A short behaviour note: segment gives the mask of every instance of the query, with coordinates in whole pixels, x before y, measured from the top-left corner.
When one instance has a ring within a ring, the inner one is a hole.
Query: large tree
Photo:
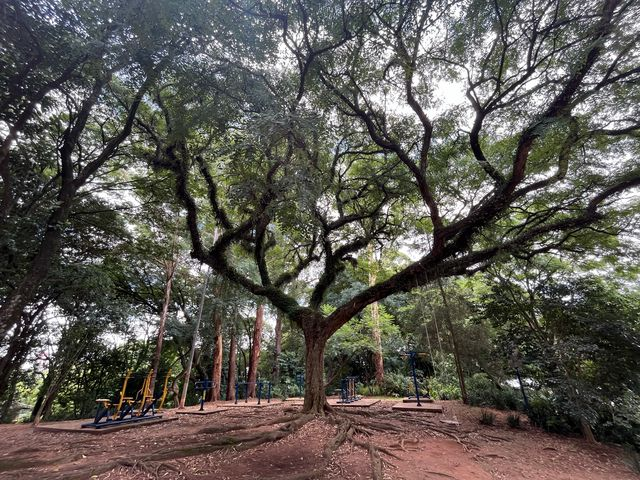
[[[527,257],[572,245],[586,235],[618,233],[635,209],[630,191],[640,185],[637,153],[639,64],[636,56],[638,4],[616,0],[594,1],[579,5],[563,1],[466,1],[461,2],[297,3],[283,9],[267,4],[245,7],[234,3],[239,17],[251,21],[262,42],[279,36],[280,44],[269,57],[211,58],[199,68],[210,71],[209,77],[185,84],[173,79],[156,98],[158,115],[147,123],[149,138],[155,142],[155,162],[174,171],[178,196],[186,210],[193,256],[257,296],[265,297],[304,332],[306,347],[306,384],[305,411],[322,412],[325,407],[323,360],[327,338],[371,303],[445,277],[471,274],[510,254]],[[374,284],[354,293],[328,315],[321,313],[325,294],[355,255],[372,243],[412,237],[416,242],[419,259]],[[206,215],[213,216],[222,233],[214,244],[204,244],[198,224]],[[309,295],[294,299],[283,287],[300,275],[310,287]]]

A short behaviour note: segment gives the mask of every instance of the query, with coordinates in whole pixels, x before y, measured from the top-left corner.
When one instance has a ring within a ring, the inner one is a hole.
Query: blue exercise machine
[[[341,380],[340,398],[336,403],[351,403],[359,400],[362,398],[356,394],[356,382],[359,377],[353,376],[348,376]]]
[[[296,383],[298,390],[298,396],[300,397],[304,397],[305,385],[305,377],[303,373],[298,373],[300,374],[296,374]]]
[[[269,404],[271,399],[272,383],[269,381],[265,381],[259,380],[255,382],[236,382],[235,387],[235,404],[238,403],[240,388],[242,385],[244,388],[244,393],[245,403],[248,403],[248,393],[249,385],[256,385],[257,393],[258,405],[260,405],[262,396],[263,390],[265,386],[267,387],[266,398]]]
[[[200,391],[200,407],[199,411],[204,411],[204,407],[206,392],[212,389],[216,385],[212,380],[204,379],[205,380],[195,381],[195,388],[196,392]]]
[[[414,389],[414,396],[409,395],[408,398],[410,400],[414,398],[416,399],[417,405],[418,407],[422,406],[420,400],[420,392],[416,372],[416,360],[418,356],[423,356],[427,354],[414,351],[409,351],[404,354],[409,357],[409,361]],[[423,399],[428,402],[433,401],[427,396],[423,395]]]

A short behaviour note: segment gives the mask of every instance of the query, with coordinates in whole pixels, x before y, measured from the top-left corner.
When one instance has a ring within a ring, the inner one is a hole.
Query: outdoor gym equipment
[[[132,375],[130,370],[128,370],[123,381],[122,387],[119,393],[117,402],[107,398],[102,398],[96,399],[97,407],[97,411],[93,422],[85,423],[80,426],[83,428],[93,428],[98,429],[107,428],[129,423],[134,423],[152,419],[162,418],[162,415],[156,415],[156,400],[150,390],[151,378],[154,371],[150,371],[146,376],[141,389],[137,392],[135,397],[127,397],[126,392],[128,383]],[[165,377],[162,395],[160,405],[162,406],[166,398],[168,381],[171,371],[170,369]]]
[[[206,393],[209,390],[213,389],[216,383],[211,380],[206,379],[204,380],[200,380],[195,383],[195,391],[201,391],[200,402],[200,407],[199,411],[204,411],[204,405]]]
[[[356,381],[358,377],[354,376],[348,376],[341,380],[341,385],[340,398],[336,403],[351,403],[357,401],[362,398],[356,394]]]
[[[304,386],[305,381],[305,377],[304,374],[300,373],[296,375],[296,384],[298,388],[298,394],[299,398],[304,396],[305,384]]]
[[[417,403],[418,408],[421,406],[419,389],[418,384],[416,373],[416,360],[417,356],[421,355],[427,355],[423,353],[419,353],[415,351],[410,351],[405,353],[406,356],[408,356],[410,365],[413,382],[415,392],[415,396]],[[410,395],[409,398],[413,398]]]
[[[267,387],[267,403],[270,403],[271,397],[272,383],[269,381],[265,381],[259,380],[256,382],[236,382],[235,387],[235,404],[239,403],[238,402],[240,386],[244,386],[245,398],[245,403],[248,403],[248,389],[250,384],[255,384],[257,389],[257,398],[258,400],[257,404],[260,405],[264,385],[268,386]]]

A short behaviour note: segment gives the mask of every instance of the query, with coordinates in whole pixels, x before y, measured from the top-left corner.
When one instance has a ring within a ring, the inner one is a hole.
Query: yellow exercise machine
[[[95,399],[98,406],[96,415],[93,422],[82,424],[82,428],[105,428],[127,423],[137,422],[155,418],[162,418],[156,414],[156,400],[151,389],[151,381],[153,374],[153,369],[146,376],[141,389],[136,394],[135,398],[126,396],[127,386],[132,373],[129,369],[124,378],[121,390],[119,392],[117,402],[103,398]],[[170,377],[171,371],[170,369],[165,376],[159,409],[163,407],[168,391],[168,381]]]

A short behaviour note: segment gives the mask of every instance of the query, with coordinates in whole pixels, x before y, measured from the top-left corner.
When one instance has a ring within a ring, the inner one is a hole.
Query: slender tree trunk
[[[253,332],[253,336],[249,361],[249,368],[247,381],[249,382],[248,389],[248,396],[252,398],[255,397],[256,388],[255,383],[257,379],[257,372],[259,363],[262,331],[263,326],[264,308],[264,304],[258,304],[256,312],[256,319]]]
[[[2,411],[0,414],[0,422],[6,423],[10,422],[14,420],[13,415],[10,414],[12,410],[13,402],[15,397],[17,385],[19,378],[18,372],[14,372],[10,380],[10,383],[7,390],[8,394],[2,406]]]
[[[468,398],[462,365],[459,351],[459,347],[452,323],[448,301],[440,278],[438,278],[437,282],[443,302],[444,308],[444,316],[451,337],[456,368],[462,399],[464,404],[468,404]]]
[[[160,363],[165,327],[171,296],[172,284],[177,264],[177,262],[173,259],[165,262],[165,267],[166,281],[165,286],[163,304],[159,322],[158,332],[156,342],[156,347],[152,364],[152,374],[149,388],[152,396],[155,388],[155,384],[158,373]]]
[[[58,350],[49,372],[45,381],[46,391],[39,404],[33,419],[34,425],[38,425],[41,419],[49,416],[54,401],[61,388],[66,380],[71,369],[81,356],[87,350],[86,338],[78,340],[78,336],[71,331],[73,327],[69,327],[63,334],[60,340]],[[95,332],[87,332],[87,335],[95,334]]]
[[[279,361],[281,353],[282,347],[282,313],[278,312],[276,317],[275,334],[275,342],[274,361],[272,373],[272,381],[275,385],[279,383],[280,372],[280,368]]]
[[[384,365],[382,349],[380,325],[380,321],[379,306],[378,302],[373,302],[371,305],[372,331],[372,335],[374,346],[373,358],[375,371],[375,384],[382,387],[384,383]],[[371,244],[369,247],[370,260],[369,273],[369,285],[371,286],[375,285],[377,278],[377,261],[375,257],[375,252]]]
[[[235,329],[231,329],[230,338],[229,354],[228,363],[227,379],[226,399],[227,401],[231,400],[234,396],[234,392],[236,380],[237,368],[237,344],[236,333]]]
[[[59,224],[67,218],[74,192],[67,192],[57,198],[62,204],[52,213],[47,222],[45,233],[35,255],[31,261],[28,269],[16,287],[6,297],[0,308],[0,337],[4,337],[11,328],[18,323],[24,309],[33,299],[39,286],[46,277],[53,259],[59,250],[62,232]]]
[[[585,418],[581,416],[580,419],[580,426],[583,436],[588,443],[592,443],[593,444],[597,443],[597,442],[594,435],[590,425]]]
[[[183,387],[179,402],[178,409],[184,409],[185,405],[188,388],[191,375],[191,371],[195,354],[198,335],[204,304],[208,282],[210,275],[210,269],[206,275],[204,284],[202,290],[197,319],[194,328],[191,347],[187,364],[185,369]]]
[[[213,367],[211,380],[213,381],[213,385],[211,397],[211,402],[216,402],[220,400],[220,396],[222,373],[223,349],[222,324],[222,317],[218,309],[214,309],[213,315],[214,333]]]
[[[25,337],[28,329],[28,325],[24,324],[17,325],[9,342],[8,348],[4,356],[0,360],[0,392],[5,392],[11,376],[14,370],[20,367],[16,359],[22,351],[26,342]]]

